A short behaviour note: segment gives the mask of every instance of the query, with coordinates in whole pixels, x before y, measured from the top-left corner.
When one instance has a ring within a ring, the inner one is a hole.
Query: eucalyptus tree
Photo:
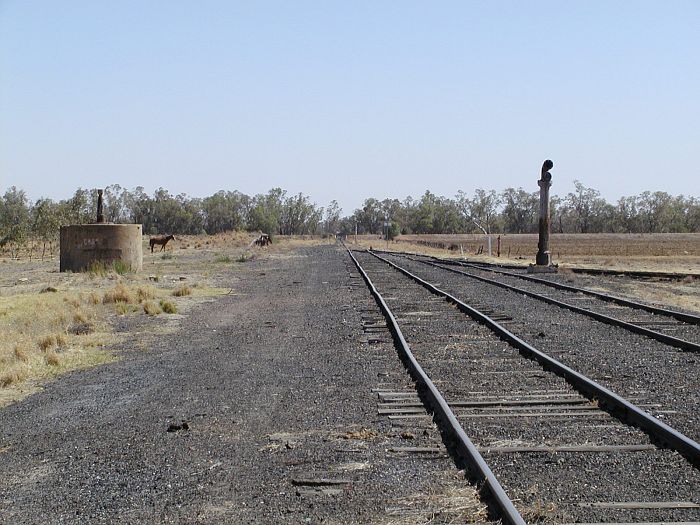
[[[31,210],[31,227],[33,235],[42,243],[42,260],[46,253],[47,243],[51,254],[53,254],[53,245],[57,242],[62,222],[60,205],[47,198],[41,198],[34,203]]]
[[[28,199],[25,192],[12,186],[5,193],[0,201],[0,247],[4,246],[8,246],[11,252],[11,256],[15,258],[18,257],[20,249],[25,245],[30,231],[30,208]]]

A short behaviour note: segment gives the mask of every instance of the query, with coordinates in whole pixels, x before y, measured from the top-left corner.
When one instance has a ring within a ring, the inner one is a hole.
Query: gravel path
[[[234,293],[191,312],[176,333],[154,338],[148,350],[136,350],[136,339],[121,349],[122,361],[69,375],[46,386],[45,390],[0,411],[0,523],[396,523],[449,522],[484,518],[483,506],[446,451],[432,422],[400,424],[378,414],[377,406],[390,392],[416,397],[414,386],[401,364],[376,306],[339,247],[327,246],[245,263],[245,271],[231,271],[220,284],[234,286]],[[428,456],[407,451],[407,446],[435,448]]]

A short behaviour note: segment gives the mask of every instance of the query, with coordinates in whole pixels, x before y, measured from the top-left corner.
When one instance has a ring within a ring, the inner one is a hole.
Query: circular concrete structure
[[[133,271],[138,271],[142,269],[142,224],[113,224],[100,223],[96,224],[73,225],[60,227],[60,272],[70,271],[77,272],[86,270],[94,263],[103,263],[108,266],[117,261],[123,263]]]

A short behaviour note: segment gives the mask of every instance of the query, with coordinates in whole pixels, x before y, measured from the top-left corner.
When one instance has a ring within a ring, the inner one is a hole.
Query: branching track
[[[522,523],[498,497],[498,486],[502,487],[526,520],[661,522],[700,520],[700,503],[694,500],[700,492],[700,473],[690,462],[700,463],[700,445],[649,415],[643,409],[548,356],[516,336],[473,305],[469,305],[388,260],[372,254],[357,253],[356,264],[382,308],[397,343],[416,364],[411,370],[438,421],[450,421],[453,429],[445,432],[451,440],[462,435],[472,437],[456,447],[478,479],[486,483],[505,521]],[[397,402],[391,418],[423,417]],[[500,480],[501,485],[487,478],[490,471]]]
[[[477,301],[511,331],[527,342],[552,355],[569,366],[583,372],[608,388],[629,397],[642,396],[651,404],[649,411],[656,417],[672,425],[696,441],[700,441],[700,391],[697,387],[700,381],[697,353],[678,350],[664,342],[629,330],[625,327],[603,323],[593,317],[523,293],[524,285],[515,278],[504,277],[517,284],[517,290],[493,284],[489,281],[468,277],[442,268],[416,261],[414,257],[406,257],[385,254],[385,258],[398,263],[424,279],[441,285],[444,290],[471,303]],[[698,340],[700,329],[694,324],[677,325],[677,321],[667,317],[668,328],[675,326],[689,339]],[[639,310],[617,305],[612,305],[628,319],[641,314]],[[534,283],[527,283],[528,288],[539,287],[538,292],[558,295],[563,292]],[[574,303],[587,302],[591,299],[585,295],[570,295],[568,301]],[[656,322],[663,322],[662,315],[652,315]],[[609,303],[599,301],[596,308],[603,307]],[[642,316],[650,315],[641,311]]]
[[[522,274],[489,268],[463,262],[449,263],[442,261],[435,262],[405,254],[401,255],[423,263],[519,293],[593,318],[601,322],[626,329],[632,332],[646,336],[674,347],[693,352],[700,352],[700,332],[697,328],[700,323],[700,317],[692,314],[665,309],[629,300],[612,295],[547,280]],[[458,270],[445,264],[456,264],[469,270]],[[489,274],[497,274],[501,279],[490,278]]]

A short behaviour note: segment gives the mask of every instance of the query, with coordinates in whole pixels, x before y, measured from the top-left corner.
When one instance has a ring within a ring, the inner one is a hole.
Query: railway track
[[[700,352],[700,316],[652,306],[596,291],[572,286],[522,274],[482,267],[467,263],[458,263],[461,269],[412,256],[411,259],[448,271],[533,297],[537,299],[593,318],[604,323],[620,327],[686,351]],[[499,280],[490,276],[496,274]]]
[[[404,257],[384,255],[386,258],[398,263],[425,279],[440,284],[442,288],[458,297],[479,303],[522,339],[556,357],[567,365],[579,370],[612,390],[631,397],[641,393],[658,406],[649,408],[655,417],[669,422],[696,441],[700,441],[700,391],[697,387],[700,382],[700,371],[697,353],[677,350],[666,343],[630,331],[626,328],[602,323],[590,317],[514,290],[465,276]],[[700,331],[696,325],[686,325],[685,330]],[[584,295],[577,302],[588,300]],[[620,306],[621,311],[631,311]]]
[[[646,280],[654,280],[677,281],[689,278],[698,278],[698,273],[684,272],[650,271],[642,270],[620,270],[599,268],[583,267],[568,268],[572,273],[596,276],[625,276],[633,279]],[[486,268],[494,268],[512,270],[526,270],[526,266],[522,265],[502,263],[491,263],[480,261],[471,263]],[[426,256],[437,260],[453,262],[456,259],[446,259],[433,256]],[[415,255],[411,252],[394,252]]]
[[[644,396],[627,401],[521,340],[492,318],[500,317],[479,312],[479,303],[468,305],[386,259],[367,253],[357,253],[352,257],[382,309],[395,340],[419,388],[419,392],[443,426],[443,431],[458,457],[467,459],[470,472],[479,480],[496,503],[503,522],[518,523],[539,521],[570,522],[664,523],[700,521],[700,473],[690,462],[700,463],[700,445],[647,414]],[[415,396],[384,394],[379,414],[409,423],[429,418]]]

